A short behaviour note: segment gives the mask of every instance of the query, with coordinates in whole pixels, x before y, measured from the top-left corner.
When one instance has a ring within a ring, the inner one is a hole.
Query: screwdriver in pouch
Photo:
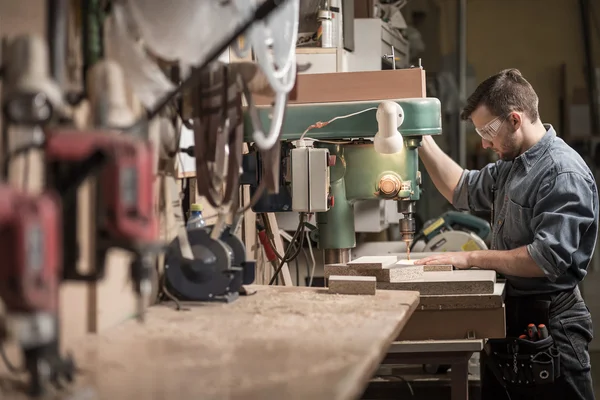
[[[547,327],[543,324],[539,324],[537,328],[538,330],[538,336],[540,340],[548,338],[549,335]]]
[[[528,325],[527,333],[528,332],[529,339],[533,341],[536,341],[537,337],[537,329],[535,325],[535,324],[532,323]]]

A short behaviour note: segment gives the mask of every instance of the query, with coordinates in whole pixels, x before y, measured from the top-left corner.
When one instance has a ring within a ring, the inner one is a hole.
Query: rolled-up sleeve
[[[490,211],[492,200],[492,189],[498,178],[499,170],[502,165],[502,161],[489,164],[481,170],[464,170],[462,175],[457,185],[453,194],[453,206],[460,211]]]
[[[527,246],[528,253],[545,274],[548,279],[553,282],[573,265],[579,264],[578,258],[582,260],[591,258],[591,254],[581,254],[582,242],[585,238],[588,231],[596,226],[597,193],[594,184],[579,173],[568,172],[557,175],[555,179],[549,181],[540,188],[531,221],[531,228],[534,234],[533,242]]]

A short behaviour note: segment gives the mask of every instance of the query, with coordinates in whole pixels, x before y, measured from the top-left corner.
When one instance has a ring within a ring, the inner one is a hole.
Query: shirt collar
[[[517,158],[522,160],[526,170],[527,171],[540,159],[549,147],[556,137],[556,132],[551,124],[543,124],[546,129],[546,134],[533,146]]]

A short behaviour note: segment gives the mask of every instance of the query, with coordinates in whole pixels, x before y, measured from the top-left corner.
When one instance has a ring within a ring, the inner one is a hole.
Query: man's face
[[[502,116],[493,115],[486,106],[482,105],[475,109],[471,115],[471,119],[475,127],[480,133],[482,137],[482,147],[486,149],[490,149],[496,153],[501,160],[508,161],[514,160],[520,153],[520,146],[518,142],[518,135],[514,128],[511,114]]]

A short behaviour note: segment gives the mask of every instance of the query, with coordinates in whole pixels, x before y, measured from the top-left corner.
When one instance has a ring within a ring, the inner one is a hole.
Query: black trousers
[[[595,399],[592,382],[590,357],[588,347],[593,337],[593,331],[591,315],[576,287],[575,293],[576,297],[574,304],[556,314],[552,314],[552,306],[555,299],[554,294],[543,300],[518,297],[519,298],[507,297],[505,302],[506,306],[507,337],[517,337],[523,333],[529,323],[542,323],[546,324],[560,354],[560,376],[553,384],[539,385],[534,389],[534,393],[525,394],[502,386],[496,377],[486,365],[487,356],[484,351],[481,358],[482,372],[481,380],[482,388],[482,399],[486,400],[549,399],[588,400]]]

